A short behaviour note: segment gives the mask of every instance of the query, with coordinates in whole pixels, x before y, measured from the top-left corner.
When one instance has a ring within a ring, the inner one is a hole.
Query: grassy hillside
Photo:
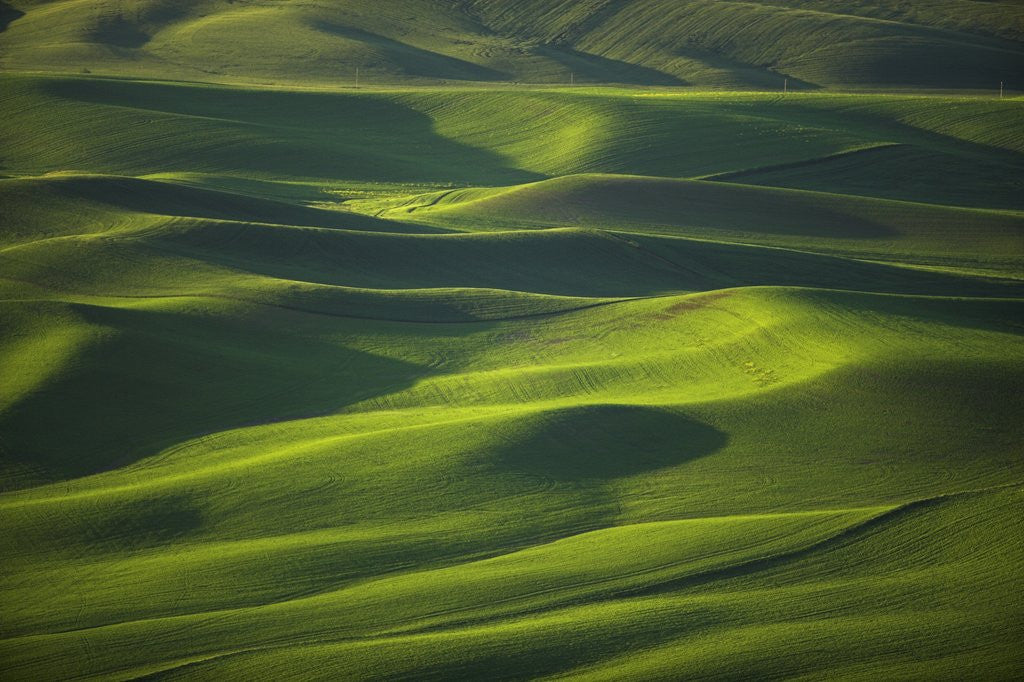
[[[461,2],[7,0],[0,12],[0,206],[0,679],[111,679],[1020,679],[1024,558],[1024,124],[1019,97],[971,93],[1019,67],[1024,23],[1017,3],[919,0]]]
[[[6,0],[0,18],[4,37],[0,63],[12,69],[87,70],[97,73],[199,80],[355,84],[357,68],[363,83],[485,81],[544,83],[624,83],[780,90],[788,77],[793,88],[842,87],[909,87],[998,89],[1000,80],[1013,81],[1024,68],[1024,10],[1013,0],[973,1],[911,0],[895,4],[878,0],[802,0],[798,2],[679,0],[473,0],[455,3],[428,0],[350,1],[214,0],[80,0],[73,2]]]
[[[1024,212],[965,209],[840,196],[828,193],[769,190],[742,185],[634,176],[582,175],[563,177],[510,188],[445,191],[420,197],[385,214],[432,224],[505,228],[583,225],[788,246],[829,251],[890,260],[947,263],[1000,263],[1005,255],[1008,268],[1019,263],[1014,252],[1024,238]],[[962,227],[971,224],[970,233]]]
[[[1024,210],[1020,191],[1023,147],[1018,99],[1000,101],[985,97],[847,95],[795,95],[682,93],[605,89],[549,89],[491,90],[394,88],[385,90],[292,92],[266,88],[221,87],[99,79],[8,76],[0,96],[0,110],[7,124],[0,132],[3,171],[38,175],[60,171],[140,175],[310,203],[399,196],[474,185],[509,185],[580,173],[629,174],[773,185],[772,172],[803,170],[805,182],[782,178],[778,186],[984,208]],[[284,181],[273,185],[252,183],[256,179]]]

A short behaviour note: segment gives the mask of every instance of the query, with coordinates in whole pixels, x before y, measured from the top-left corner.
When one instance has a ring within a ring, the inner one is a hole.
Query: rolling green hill
[[[1014,81],[1024,69],[1024,7],[1011,0],[909,0],[898,4],[876,0],[725,1],[719,0],[468,0],[461,2],[410,0],[369,1],[199,0],[172,3],[167,0],[8,0],[0,5],[1,64],[9,69],[86,70],[97,73],[209,81],[290,82],[355,85],[358,68],[362,83],[488,81],[543,83],[622,83],[781,90],[787,77],[793,88],[842,87],[912,87],[998,89],[1000,81]]]
[[[844,679],[1020,679],[1024,550],[1024,107],[1012,79],[1024,66],[1022,6],[1001,1],[423,0],[299,0],[10,0],[0,3],[0,536],[0,679]]]

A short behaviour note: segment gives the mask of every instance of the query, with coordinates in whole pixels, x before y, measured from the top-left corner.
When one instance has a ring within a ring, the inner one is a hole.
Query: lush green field
[[[73,0],[8,0],[0,3],[0,28],[7,26],[0,49],[0,64],[10,69],[79,70],[108,75],[153,76],[202,81],[354,85],[372,83],[421,82],[604,83],[731,88],[783,89],[785,79],[794,90],[827,87],[917,87],[998,90],[1000,81],[1019,81],[1024,65],[1024,6],[1015,0],[397,0]]]
[[[1024,16],[1015,2],[830,0],[782,2],[425,2],[209,2],[7,1],[0,12],[0,212],[0,678],[413,679],[1018,679],[1024,675],[1024,238],[1024,98],[977,92],[1003,68],[1022,72]],[[360,64],[365,81],[356,90],[339,64]],[[623,85],[556,87],[571,70],[579,80]]]

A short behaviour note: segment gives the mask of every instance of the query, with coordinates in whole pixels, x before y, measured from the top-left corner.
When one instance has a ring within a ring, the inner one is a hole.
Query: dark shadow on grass
[[[532,184],[516,192],[485,199],[467,205],[467,216],[487,218],[487,213],[556,226],[579,225],[618,228],[628,225],[654,226],[663,232],[667,229],[680,229],[684,234],[698,231],[855,239],[874,239],[899,234],[890,226],[879,222],[858,204],[848,207],[826,195],[720,182],[678,180],[670,178],[592,174],[557,178]]]
[[[183,495],[177,495],[153,499],[133,500],[92,517],[86,527],[82,543],[92,547],[101,547],[106,551],[135,550],[146,547],[157,547],[182,537],[202,527],[202,516],[194,501]]]
[[[780,98],[771,102],[753,103],[723,103],[724,110],[746,116],[755,116],[790,125],[794,123],[853,132],[865,137],[888,140],[903,146],[896,149],[914,148],[935,154],[959,156],[970,162],[977,161],[1002,164],[1014,169],[1021,169],[1024,162],[1024,153],[1015,150],[955,136],[955,132],[946,133],[915,126],[898,118],[890,112],[876,111],[864,108],[855,112],[839,109],[824,109],[801,100]],[[936,163],[932,160],[915,160],[907,164]],[[920,176],[920,172],[908,165],[914,171],[909,175]],[[993,208],[985,196],[984,207]],[[935,167],[930,167],[924,173],[935,172]],[[883,171],[879,177],[887,178]]]
[[[630,240],[655,256],[677,265],[681,270],[701,273],[701,278],[692,280],[691,289],[705,289],[744,286],[788,286],[878,293],[942,296],[979,296],[1018,297],[1024,294],[1024,284],[1016,280],[991,278],[948,272],[922,270],[851,258],[764,246],[716,243],[674,238],[630,234],[619,236]]]
[[[143,47],[151,40],[151,36],[142,30],[136,25],[126,20],[121,14],[103,18],[94,30],[89,33],[88,38],[99,43],[120,48],[135,49]]]
[[[184,158],[189,167],[211,172],[259,177],[355,179],[371,182],[461,183],[465,184],[525,182],[540,179],[542,175],[509,166],[502,156],[438,135],[433,119],[387,94],[277,91],[94,78],[54,78],[40,81],[41,88],[54,97],[110,107],[110,137],[93,141],[95,169],[103,170],[115,164],[121,173],[128,166],[133,173],[179,171]],[[144,115],[147,125],[136,129],[139,137],[126,140],[122,127],[136,123]],[[166,140],[168,135],[180,137],[169,155]],[[124,157],[126,145],[134,150],[130,158]]]
[[[729,436],[713,427],[671,410],[639,406],[613,404],[576,406],[543,413],[526,419],[516,437],[494,455],[497,467],[559,482],[584,481],[601,482],[671,467],[714,453],[726,445]]]
[[[408,75],[430,78],[460,80],[497,81],[508,80],[508,74],[452,57],[420,48],[377,34],[350,26],[318,21],[313,24],[314,28],[324,33],[359,42],[379,48],[395,58],[396,63]]]
[[[532,51],[536,54],[548,58],[559,63],[565,67],[566,71],[575,74],[575,82],[606,83],[620,83],[644,85],[679,86],[689,84],[675,76],[655,69],[579,51],[567,46],[547,44],[539,46]]]
[[[320,231],[316,234],[274,227],[209,224],[197,221],[191,229],[153,233],[146,236],[146,245],[198,261],[282,279],[331,285],[380,289],[413,288],[481,288],[568,296],[613,297],[656,294],[664,291],[711,287],[714,283],[679,272],[663,260],[646,256],[624,242],[593,233],[560,231],[535,231],[510,237],[498,235],[454,235],[439,237]]]
[[[408,386],[429,371],[423,367],[321,340],[322,335],[352,329],[354,322],[272,308],[219,317],[80,305],[72,309],[85,322],[108,330],[103,341],[82,347],[68,368],[0,413],[0,432],[3,436],[0,479],[7,487],[75,478],[124,466],[191,438],[235,428],[333,413],[347,405]]]
[[[62,198],[82,199],[138,213],[253,223],[258,223],[380,232],[415,233],[441,233],[444,229],[397,222],[350,212],[317,208],[270,199],[247,196],[221,190],[122,176],[72,176],[51,177],[32,180],[41,190],[49,190]]]
[[[819,85],[776,70],[776,64],[764,64],[760,65],[742,61],[729,56],[727,52],[732,46],[728,44],[716,48],[701,44],[699,39],[676,50],[678,56],[703,64],[708,68],[733,74],[736,80],[744,82],[746,85],[766,89],[810,90],[821,89]]]
[[[0,32],[5,31],[11,23],[19,19],[25,15],[25,13],[9,5],[8,3],[0,1]]]

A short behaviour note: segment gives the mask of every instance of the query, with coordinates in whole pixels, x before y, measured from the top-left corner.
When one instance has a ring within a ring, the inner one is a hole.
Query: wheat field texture
[[[1024,100],[1024,5],[1008,0],[375,0],[6,0],[0,3],[0,679],[419,680],[1014,680],[1024,677]]]

